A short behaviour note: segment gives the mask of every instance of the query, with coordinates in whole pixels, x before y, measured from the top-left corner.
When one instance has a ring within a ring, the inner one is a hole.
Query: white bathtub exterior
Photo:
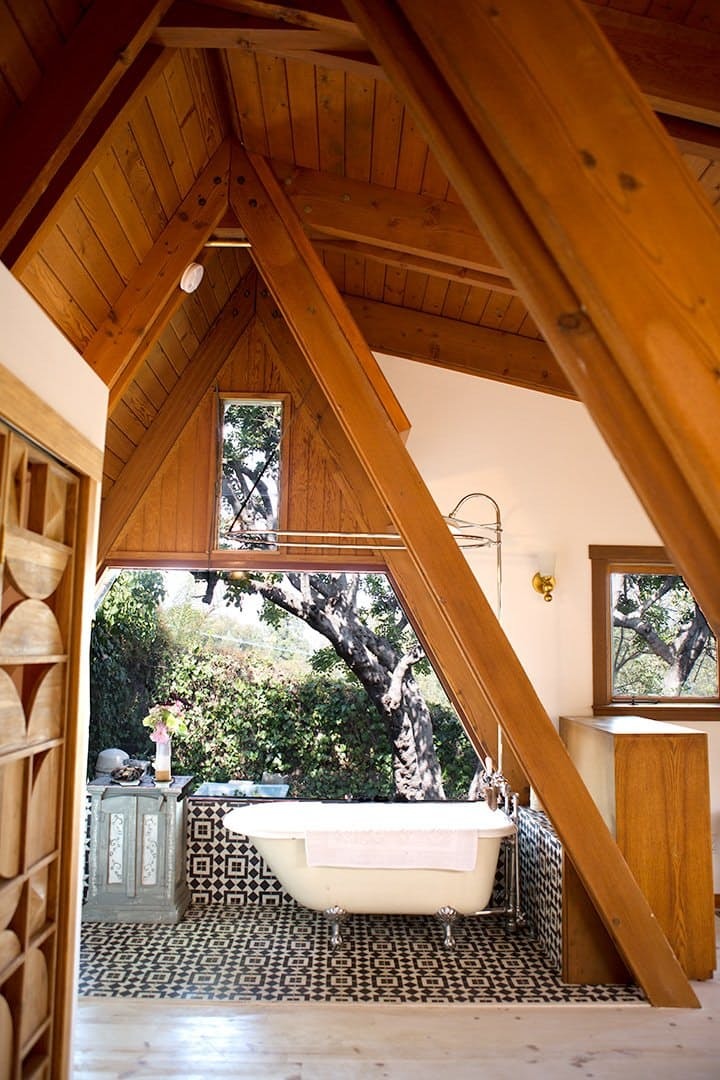
[[[337,906],[349,913],[431,915],[443,907],[451,907],[461,914],[471,914],[487,907],[491,895],[502,837],[514,834],[515,826],[500,810],[491,811],[485,803],[340,803],[298,802],[293,801],[241,807],[225,815],[224,824],[231,831],[247,836],[290,895],[304,907],[321,911]],[[477,841],[477,854],[473,870],[361,868],[307,865],[305,839],[308,832],[316,829],[363,830],[379,831],[458,830],[473,832]]]

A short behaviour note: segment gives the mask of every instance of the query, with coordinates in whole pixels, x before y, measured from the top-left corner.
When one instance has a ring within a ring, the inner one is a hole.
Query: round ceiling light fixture
[[[187,266],[182,275],[180,281],[180,288],[187,293],[192,293],[197,289],[201,282],[204,274],[204,268],[200,263],[192,262]]]

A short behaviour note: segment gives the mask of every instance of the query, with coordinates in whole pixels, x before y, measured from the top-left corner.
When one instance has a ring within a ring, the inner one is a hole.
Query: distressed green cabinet
[[[186,795],[193,777],[175,777],[169,787],[159,787],[146,783],[136,787],[122,787],[97,780],[89,784],[87,790],[91,800],[87,898],[83,911],[84,921],[123,922],[154,922],[175,923],[181,919],[189,902],[185,868],[187,813]]]

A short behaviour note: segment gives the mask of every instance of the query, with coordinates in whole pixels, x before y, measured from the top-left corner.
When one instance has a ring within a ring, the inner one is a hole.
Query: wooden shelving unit
[[[560,735],[689,979],[710,979],[715,965],[715,942],[707,734],[686,727],[638,717],[560,717]],[[563,888],[563,978],[568,982],[610,982],[627,978],[627,972],[569,860],[565,858]]]
[[[0,424],[0,821],[0,1080],[50,1078],[53,1072],[54,1005],[62,960],[59,947],[63,903],[64,805],[68,723],[68,650],[72,635],[74,554],[78,507],[78,477],[10,429]]]

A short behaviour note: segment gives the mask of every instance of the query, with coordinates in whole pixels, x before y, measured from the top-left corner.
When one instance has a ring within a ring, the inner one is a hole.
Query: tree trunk
[[[364,624],[355,610],[356,586],[343,574],[329,580],[318,575],[302,574],[284,574],[282,578],[269,581],[252,577],[244,585],[304,621],[328,640],[337,654],[358,678],[376,709],[385,721],[393,752],[393,771],[396,795],[409,801],[444,799],[441,771],[435,750],[431,716],[411,668],[423,655],[418,646],[404,656]]]

